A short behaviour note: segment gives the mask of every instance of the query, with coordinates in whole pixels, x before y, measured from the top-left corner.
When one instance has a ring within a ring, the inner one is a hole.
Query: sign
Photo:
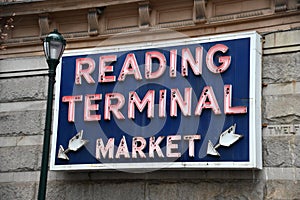
[[[256,32],[234,34],[166,41],[114,46],[100,48],[69,51],[65,53],[57,70],[56,96],[52,147],[51,170],[88,170],[92,169],[151,170],[163,168],[183,169],[188,168],[262,168],[261,147],[261,44],[260,37]]]

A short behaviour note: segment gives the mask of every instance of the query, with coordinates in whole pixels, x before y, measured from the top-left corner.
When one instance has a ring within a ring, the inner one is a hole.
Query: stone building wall
[[[262,110],[263,170],[162,170],[145,173],[127,173],[118,171],[100,172],[93,171],[85,172],[57,172],[49,171],[47,191],[47,199],[156,199],[300,199],[300,22],[298,4],[291,0],[286,4],[282,1],[223,1],[211,0],[207,1],[205,15],[201,16],[201,6],[195,6],[199,1],[177,1],[171,5],[166,2],[150,1],[151,13],[147,19],[147,1],[128,1],[126,5],[119,1],[103,1],[106,7],[104,11],[105,15],[98,18],[98,28],[96,32],[91,28],[94,24],[86,19],[93,10],[87,6],[91,1],[82,4],[77,0],[77,6],[70,6],[65,15],[59,7],[52,3],[48,8],[49,16],[39,12],[38,7],[50,1],[35,1],[32,7],[26,7],[17,13],[15,19],[25,20],[20,29],[16,27],[7,42],[7,50],[0,53],[0,199],[36,199],[37,195],[41,160],[47,91],[47,65],[42,53],[41,42],[36,40],[43,36],[47,28],[59,27],[65,35],[69,43],[68,50],[95,46],[95,42],[107,45],[136,41],[159,40],[172,37],[177,38],[179,33],[190,37],[248,30],[258,31],[263,37],[262,82]],[[0,1],[8,3],[0,6],[3,15],[9,15],[8,9],[16,8],[22,4],[10,4],[5,1]],[[74,11],[78,10],[77,16],[78,26],[71,25]],[[167,27],[177,34],[165,36],[162,30]],[[178,10],[185,19],[176,18],[172,21],[168,16],[175,16]],[[124,37],[107,40],[121,32],[125,32]],[[127,17],[126,24],[122,24],[122,15]],[[67,5],[67,0],[60,3]],[[232,9],[228,9],[233,5],[237,5]],[[261,11],[262,15],[254,14]],[[198,8],[198,13],[194,10]]]

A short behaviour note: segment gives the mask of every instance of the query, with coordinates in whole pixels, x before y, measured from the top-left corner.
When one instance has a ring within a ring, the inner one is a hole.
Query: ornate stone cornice
[[[70,1],[54,0],[46,0],[48,1],[43,1],[23,3],[13,4],[8,5],[0,6],[0,16],[7,17],[5,16],[9,17],[13,12],[16,16],[21,15],[26,15],[37,14],[57,12],[64,11],[68,11],[82,9],[86,9],[103,7],[116,5],[123,4],[142,2],[144,0],[103,0],[99,1],[91,0],[74,0]]]
[[[143,0],[145,1],[133,1],[133,3],[125,5],[120,1],[118,5],[105,8],[105,12],[97,7],[86,9],[82,8],[74,12],[74,10],[67,10],[63,12],[44,12],[37,14],[33,13],[24,15],[17,15],[16,20],[20,24],[13,24],[16,26],[6,41],[7,50],[0,52],[0,59],[2,58],[28,54],[35,51],[41,53],[40,38],[45,36],[54,28],[58,28],[64,36],[69,42],[68,48],[87,48],[93,46],[94,42],[98,42],[106,39],[112,36],[125,36],[124,43],[129,43],[128,38],[132,37],[132,41],[137,40],[137,35],[142,34],[146,38],[148,34],[158,34],[159,30],[168,29],[187,34],[192,37],[197,36],[221,33],[251,30],[271,30],[283,28],[294,28],[300,25],[299,11],[300,0],[291,0],[287,1],[281,0],[273,0],[273,4],[268,4],[267,0],[263,2],[259,1],[257,7],[245,8],[242,7],[243,2],[239,0],[224,1],[200,0],[195,0],[191,2],[176,0],[172,6],[172,0],[167,0],[162,2]],[[24,4],[24,11],[29,11],[30,7],[28,4]],[[232,6],[235,6],[240,9],[231,10]],[[2,14],[0,6],[0,17]],[[151,40],[150,36],[147,40]]]

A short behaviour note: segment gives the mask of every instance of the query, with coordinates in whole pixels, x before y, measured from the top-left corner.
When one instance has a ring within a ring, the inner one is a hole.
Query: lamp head
[[[49,34],[44,40],[43,43],[44,53],[47,60],[56,60],[58,63],[62,55],[66,45],[66,41],[63,37],[57,30],[58,29],[54,29],[54,31]]]

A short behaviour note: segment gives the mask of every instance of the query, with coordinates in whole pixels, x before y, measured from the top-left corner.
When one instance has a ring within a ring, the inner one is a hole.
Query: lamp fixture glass
[[[60,59],[62,55],[66,45],[66,41],[63,37],[57,30],[58,29],[54,29],[54,31],[49,34],[44,40],[43,44],[45,56],[47,60],[58,60]]]

